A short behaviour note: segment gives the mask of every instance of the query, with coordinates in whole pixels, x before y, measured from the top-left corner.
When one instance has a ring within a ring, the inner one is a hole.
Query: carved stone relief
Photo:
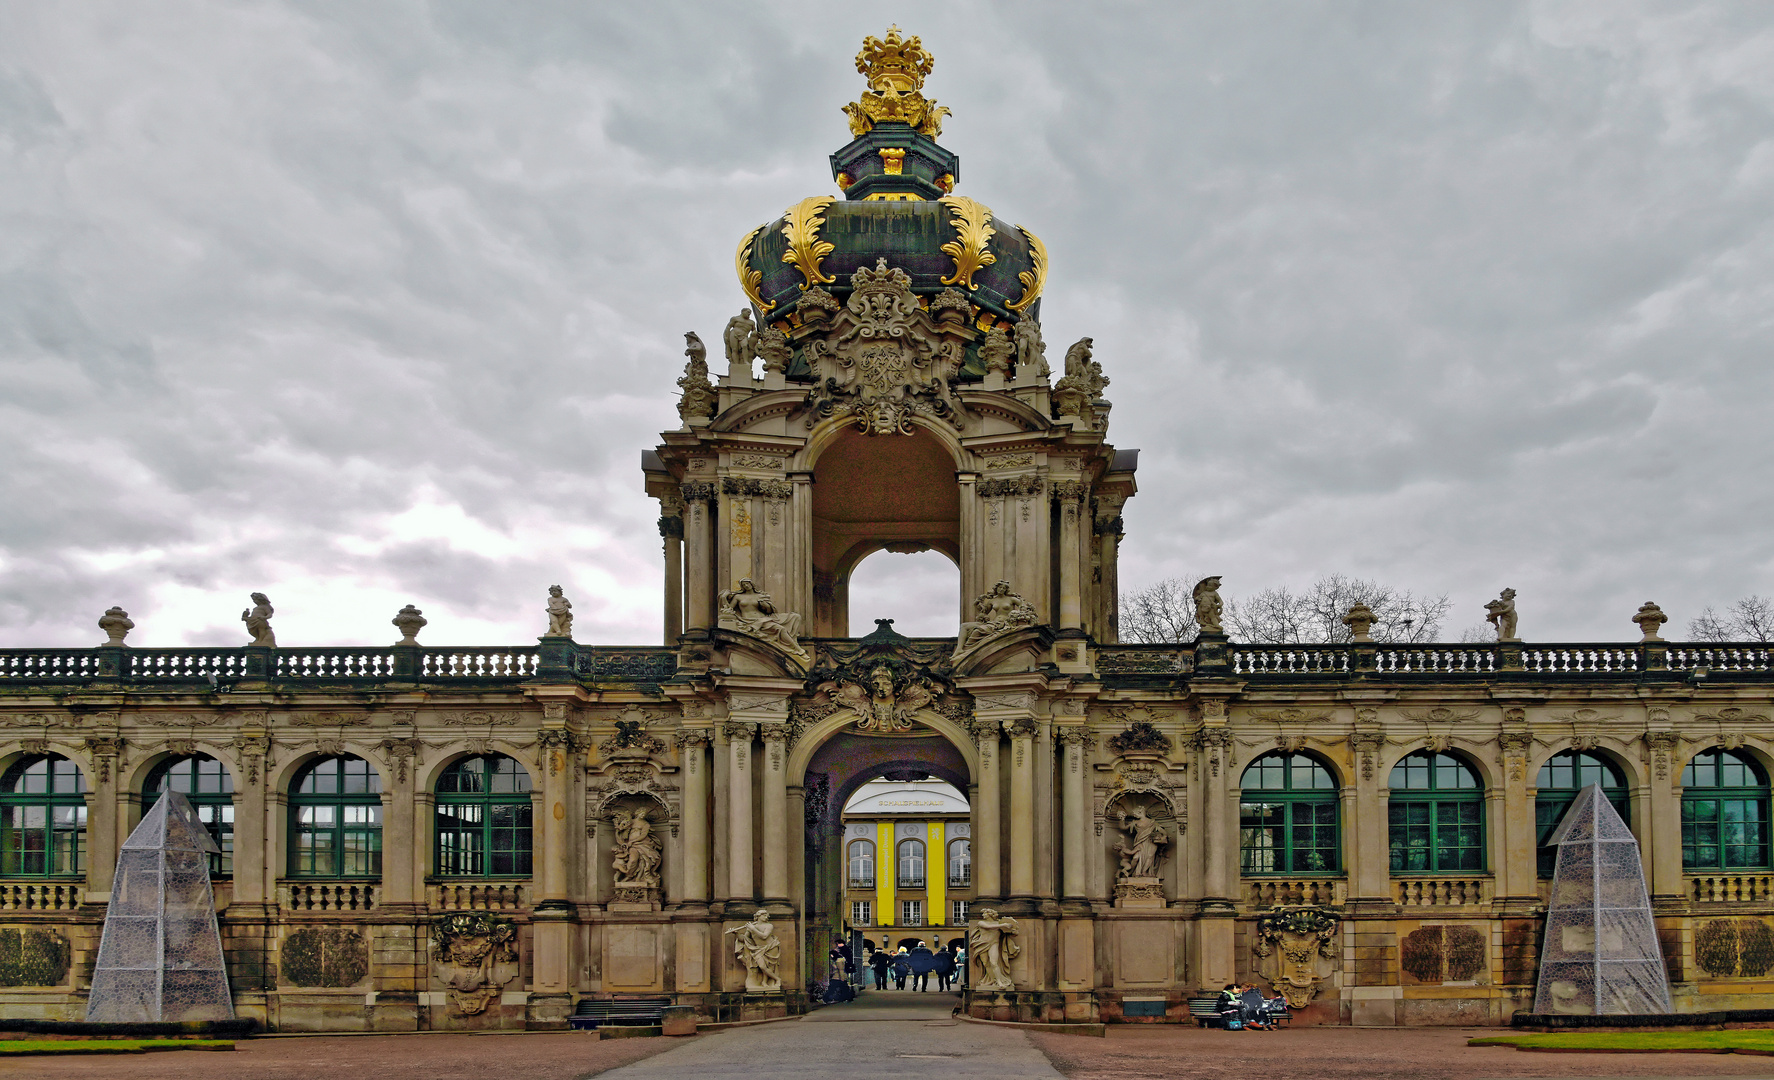
[[[476,1015],[484,1012],[519,974],[516,949],[516,926],[511,920],[483,912],[464,912],[444,916],[433,928],[438,955],[434,971],[447,989],[454,1009],[460,1015]]]

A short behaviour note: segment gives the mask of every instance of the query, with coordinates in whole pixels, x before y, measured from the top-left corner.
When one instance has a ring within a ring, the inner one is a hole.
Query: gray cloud
[[[407,3],[5,5],[0,59],[0,644],[91,644],[106,605],[131,608],[142,644],[233,642],[247,591],[272,593],[284,642],[382,642],[400,603],[424,607],[434,642],[527,640],[547,584],[568,586],[585,640],[652,641],[658,633],[656,510],[640,495],[637,454],[671,424],[683,328],[713,333],[740,303],[729,260],[736,237],[804,195],[832,190],[825,155],[848,138],[839,108],[860,86],[849,59],[876,16],[807,3],[772,6]],[[1518,587],[1527,636],[1624,639],[1636,604],[1654,597],[1681,623],[1703,605],[1774,588],[1767,357],[1774,315],[1774,14],[1749,4],[1216,5],[905,4],[895,16],[937,54],[930,92],[956,110],[943,142],[963,156],[962,189],[1043,235],[1055,260],[1044,313],[1050,343],[1091,334],[1111,378],[1116,443],[1143,447],[1141,496],[1128,506],[1123,580],[1132,585],[1190,567],[1222,572],[1233,594],[1344,571],[1456,597],[1455,628],[1506,583]],[[954,606],[940,563],[885,555],[865,566],[853,618]]]

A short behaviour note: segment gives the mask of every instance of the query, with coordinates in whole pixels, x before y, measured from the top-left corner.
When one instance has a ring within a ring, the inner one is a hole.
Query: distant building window
[[[1481,873],[1485,868],[1483,790],[1475,771],[1459,758],[1449,754],[1420,751],[1404,757],[1390,772],[1389,825],[1390,871],[1395,875],[1460,872]]]
[[[868,901],[852,901],[850,907],[850,922],[853,927],[863,927],[873,925],[872,910],[872,903]]]
[[[917,840],[904,840],[898,844],[898,885],[902,888],[923,888],[925,884],[926,850],[924,842]]]
[[[86,787],[83,774],[73,762],[56,754],[24,757],[12,765],[0,780],[0,874],[7,876],[44,877],[77,876],[85,870],[87,810],[84,798]]]
[[[1769,784],[1761,768],[1746,756],[1715,747],[1698,753],[1683,772],[1681,818],[1683,867],[1693,869],[1748,869],[1769,867]]]
[[[1630,810],[1627,786],[1622,772],[1615,764],[1600,755],[1576,751],[1564,751],[1551,757],[1540,770],[1536,780],[1536,824],[1538,840],[1537,873],[1540,878],[1552,878],[1556,864],[1557,848],[1545,844],[1583,787],[1599,785],[1604,795],[1625,822],[1630,823]]]
[[[901,925],[909,927],[923,925],[923,901],[916,900],[902,901],[902,918]]]
[[[209,872],[214,877],[230,877],[234,818],[231,776],[221,762],[204,753],[168,759],[155,767],[150,773],[144,786],[144,808],[150,808],[168,788],[185,795],[221,851],[209,856]]]
[[[850,888],[866,889],[875,887],[875,844],[866,840],[854,840],[849,844],[848,855],[848,879]]]
[[[971,885],[971,844],[968,838],[958,838],[948,843],[948,884],[953,887],[967,887]]]
[[[965,926],[968,920],[968,900],[953,900],[951,904],[951,914],[950,925],[959,926]]]

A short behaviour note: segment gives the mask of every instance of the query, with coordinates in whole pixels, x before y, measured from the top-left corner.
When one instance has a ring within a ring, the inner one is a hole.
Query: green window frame
[[[1484,789],[1474,768],[1453,754],[1420,751],[1406,756],[1395,765],[1389,777],[1389,841],[1390,873],[1395,876],[1453,873],[1482,873],[1486,871]]]
[[[1714,746],[1695,755],[1683,771],[1681,820],[1683,865],[1685,869],[1760,869],[1769,867],[1769,786],[1766,772],[1749,756]]]
[[[25,756],[12,764],[0,778],[0,877],[74,878],[85,873],[88,810],[84,796],[88,792],[83,772],[72,761],[58,754]]]
[[[1594,784],[1630,827],[1630,800],[1626,779],[1620,767],[1604,756],[1581,751],[1567,750],[1554,755],[1544,763],[1537,775],[1535,805],[1537,840],[1537,875],[1543,879],[1551,879],[1556,866],[1557,848],[1547,845],[1548,839],[1583,788]]]
[[[1240,826],[1240,865],[1243,876],[1319,874],[1341,874],[1340,803],[1337,781],[1325,763],[1304,753],[1270,752],[1259,757],[1246,768],[1241,781]]]
[[[531,777],[518,761],[500,753],[464,758],[447,768],[436,783],[435,834],[435,871],[441,877],[524,878],[533,873],[533,811]]]
[[[339,879],[380,878],[382,871],[382,809],[379,774],[364,759],[351,755],[324,757],[308,764],[297,776],[290,795],[289,873],[290,877]]]
[[[156,765],[148,776],[143,788],[143,809],[151,808],[165,790],[170,789],[185,795],[200,819],[222,851],[208,856],[211,877],[232,878],[232,840],[234,828],[234,807],[231,775],[220,761],[204,753],[170,758]]]

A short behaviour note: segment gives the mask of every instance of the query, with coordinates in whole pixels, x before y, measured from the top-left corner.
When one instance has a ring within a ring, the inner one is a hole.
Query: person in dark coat
[[[908,953],[908,963],[913,976],[913,989],[926,992],[929,975],[937,966],[935,956],[925,944],[921,942]]]
[[[950,991],[955,972],[955,955],[945,944],[935,955],[936,965],[935,971],[939,981],[939,990]]]
[[[1273,1026],[1269,1021],[1262,992],[1253,984],[1246,984],[1240,996],[1240,1016],[1247,1030],[1273,1030]]]
[[[891,965],[891,958],[882,950],[877,948],[871,955],[869,959],[869,965],[874,974],[875,986],[876,990],[885,990],[887,986],[887,975]]]
[[[895,989],[900,990],[905,989],[906,980],[911,971],[907,952],[902,945],[900,951],[893,957],[893,967],[895,978]]]

